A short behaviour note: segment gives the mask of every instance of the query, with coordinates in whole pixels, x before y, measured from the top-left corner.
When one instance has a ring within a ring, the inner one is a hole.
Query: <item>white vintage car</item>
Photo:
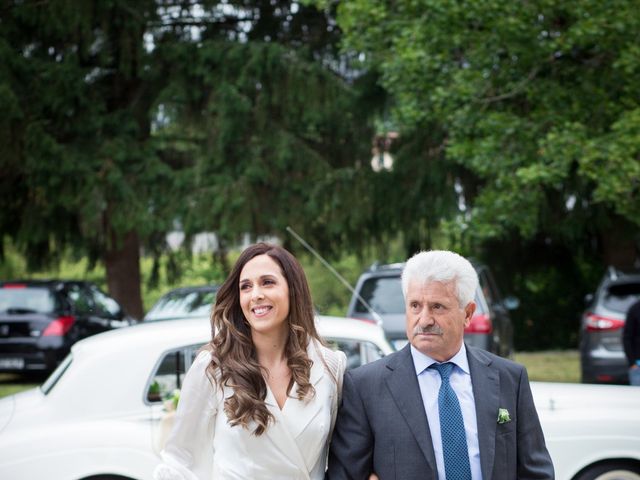
[[[145,480],[150,478],[171,419],[171,402],[162,401],[176,389],[199,347],[208,341],[211,326],[203,319],[154,322],[94,336],[75,344],[70,355],[41,387],[0,399],[0,480]],[[559,480],[587,480],[640,479],[640,389],[624,387],[534,383],[532,387]],[[350,368],[365,363],[392,352],[380,326],[357,320],[329,317],[318,317],[319,332],[332,344],[346,352]]]
[[[531,385],[536,406],[545,435],[547,445],[554,463],[556,478],[560,480],[640,480],[640,387],[532,382]]]

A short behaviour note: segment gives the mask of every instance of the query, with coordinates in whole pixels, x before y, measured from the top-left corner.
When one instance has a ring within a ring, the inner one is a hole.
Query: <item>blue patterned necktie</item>
[[[438,402],[440,423],[445,470],[446,480],[471,480],[471,473],[463,417],[458,399],[449,381],[451,373],[454,367],[454,363],[445,363],[441,364],[434,364],[429,367],[438,370],[442,380],[438,396]]]

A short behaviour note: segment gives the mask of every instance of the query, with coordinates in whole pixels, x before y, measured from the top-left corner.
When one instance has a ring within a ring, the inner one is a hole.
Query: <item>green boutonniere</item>
[[[501,408],[499,408],[498,411],[497,423],[499,424],[503,424],[511,421],[510,415],[507,409]]]

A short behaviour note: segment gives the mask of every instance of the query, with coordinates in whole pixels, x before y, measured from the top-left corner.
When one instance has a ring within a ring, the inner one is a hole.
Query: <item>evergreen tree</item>
[[[243,233],[282,234],[286,225],[300,226],[306,233],[325,229],[324,206],[318,203],[342,168],[349,170],[367,148],[370,136],[368,125],[350,113],[361,99],[337,49],[338,32],[330,16],[292,1],[202,1],[144,0],[139,2],[62,0],[49,2],[19,1],[4,3],[0,25],[0,106],[5,114],[0,121],[0,203],[0,228],[23,249],[32,265],[53,260],[66,246],[105,263],[109,290],[136,318],[143,314],[140,292],[139,255],[142,245],[155,252],[165,235],[177,222],[190,233],[208,229],[218,233],[223,243],[236,240]]]

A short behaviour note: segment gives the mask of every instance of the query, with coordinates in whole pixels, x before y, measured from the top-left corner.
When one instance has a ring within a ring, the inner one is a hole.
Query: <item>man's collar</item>
[[[440,363],[416,349],[413,345],[410,345],[411,353],[416,373],[417,376],[433,364]],[[446,361],[453,363],[466,373],[470,373],[469,365],[466,353],[466,348],[464,342],[463,342],[459,351],[451,358]]]

